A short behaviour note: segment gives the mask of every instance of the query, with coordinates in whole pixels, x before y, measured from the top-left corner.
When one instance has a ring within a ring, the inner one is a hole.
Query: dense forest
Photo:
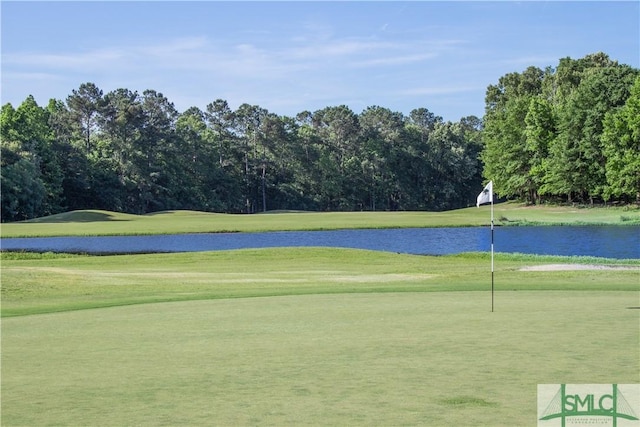
[[[508,74],[500,78],[498,84],[489,86],[486,93],[486,106],[482,135],[483,147],[484,177],[494,180],[494,189],[502,196],[521,199],[534,203],[545,201],[588,203],[607,201],[628,203],[633,202],[640,203],[640,70],[612,61],[606,54],[596,53],[577,60],[562,58],[555,69],[548,68],[544,71],[531,66],[523,72]]]
[[[487,88],[485,118],[466,117],[457,122],[446,121],[425,108],[415,108],[408,116],[374,105],[357,114],[344,105],[298,113],[296,117],[278,116],[256,105],[243,104],[233,111],[224,99],[213,100],[204,111],[193,106],[180,114],[168,98],[153,90],[137,92],[119,88],[106,94],[93,83],[83,83],[64,100],[51,99],[46,107],[39,107],[31,95],[17,108],[5,103],[0,112],[1,152],[2,221],[15,221],[77,209],[99,209],[135,213],[182,209],[249,214],[270,210],[446,210],[472,205],[484,179],[492,179],[498,196],[535,202],[640,202],[640,70],[619,64],[600,52],[578,60],[563,58],[556,69],[529,67],[524,72],[507,74]]]

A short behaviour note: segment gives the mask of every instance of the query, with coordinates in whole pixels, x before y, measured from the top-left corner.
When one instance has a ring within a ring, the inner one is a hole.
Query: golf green
[[[496,292],[496,312],[490,312],[490,292],[466,291],[290,295],[145,304],[3,318],[2,325],[2,424],[7,426],[28,425],[361,425],[498,426],[535,425],[537,383],[638,383],[640,358],[638,293],[633,291],[603,291],[523,290]]]

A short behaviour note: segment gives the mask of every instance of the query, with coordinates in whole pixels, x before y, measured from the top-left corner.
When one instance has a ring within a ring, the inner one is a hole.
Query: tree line
[[[484,178],[494,180],[494,189],[500,196],[538,203],[544,200],[569,201],[640,201],[640,83],[638,70],[620,64],[599,53],[577,60],[563,58],[556,69],[528,67],[523,73],[509,73],[487,89],[485,118],[469,116],[456,122],[446,121],[425,108],[413,109],[408,116],[374,105],[357,114],[346,106],[331,106],[314,112],[304,111],[293,117],[275,115],[257,105],[243,104],[233,111],[225,100],[216,99],[203,110],[193,106],[180,114],[163,94],[149,89],[141,93],[121,88],[104,94],[94,83],[83,83],[64,100],[51,99],[46,107],[39,107],[31,95],[17,108],[8,103],[0,110],[2,221],[22,220],[77,209],[101,209],[139,214],[164,210],[185,209],[233,213],[278,210],[352,211],[357,210],[442,210],[471,206]]]
[[[105,94],[94,83],[84,83],[63,101],[52,99],[46,107],[39,107],[31,95],[15,110],[11,104],[2,106],[2,221],[22,220],[69,210],[93,208],[141,214],[155,211],[181,209],[237,213],[251,213],[272,210],[441,210],[468,206],[481,179],[480,149],[481,120],[470,116],[456,123],[447,122],[424,108],[414,109],[408,117],[380,106],[371,106],[358,115],[345,106],[332,106],[313,112],[304,111],[295,117],[278,116],[256,105],[244,104],[234,111],[223,99],[214,100],[203,111],[193,106],[180,114],[165,96],[151,89],[143,93],[121,88]]]
[[[521,73],[510,73],[500,78],[498,84],[489,86],[486,91],[482,159],[484,163],[483,176],[494,181],[494,187],[502,196],[521,199],[534,203],[546,201],[575,203],[632,202],[640,203],[640,71],[612,60],[605,53],[596,53],[577,60],[562,58],[555,69],[530,67]]]

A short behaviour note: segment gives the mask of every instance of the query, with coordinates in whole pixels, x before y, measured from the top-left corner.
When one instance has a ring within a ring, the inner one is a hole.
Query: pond
[[[423,255],[442,255],[474,251],[490,251],[491,232],[489,227],[468,227],[462,228],[362,229],[358,230],[310,231],[253,233],[222,233],[132,236],[25,238],[0,239],[0,249],[5,250],[15,250],[113,254],[124,253],[189,252],[251,248],[320,246],[364,249]],[[540,227],[495,227],[494,250],[498,252],[577,256],[592,256],[622,259],[640,259],[640,226],[544,226]]]

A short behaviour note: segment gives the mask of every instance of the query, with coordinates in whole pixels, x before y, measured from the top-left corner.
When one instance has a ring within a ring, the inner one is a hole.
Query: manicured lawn
[[[189,425],[448,426],[516,426],[536,424],[537,383],[638,383],[640,379],[640,260],[496,254],[495,311],[491,313],[490,258],[487,252],[435,257],[335,248],[275,248],[212,252],[142,255],[95,256],[2,253],[2,426],[80,425],[121,426]],[[533,271],[524,268],[551,264],[598,265],[600,269]]]
[[[487,292],[463,291],[304,295],[195,301],[129,306],[5,318],[2,325],[2,425],[74,425],[120,426],[125,425],[339,425],[520,426],[536,424],[536,388],[539,383],[638,383],[640,348],[638,329],[639,313],[637,292],[621,291],[500,291],[497,312],[489,313]]]
[[[432,257],[383,252],[329,248],[275,248],[172,254],[100,256],[37,255],[4,253],[2,263],[2,316],[10,316],[156,302],[309,294],[462,291],[487,291],[490,287],[490,257],[485,253]],[[620,270],[530,272],[518,270],[524,266],[546,263],[571,262],[595,262],[640,267],[640,261],[628,261],[497,254],[495,281],[498,290],[639,290],[640,270]]]
[[[244,232],[298,230],[320,230],[358,228],[392,228],[470,226],[488,225],[490,221],[490,207],[485,205],[479,208],[475,207],[443,212],[284,212],[248,215],[238,214],[221,214],[186,211],[163,212],[146,215],[133,215],[103,211],[76,211],[32,220],[27,222],[2,224],[1,237],[58,236],[67,235],[112,235],[167,234],[211,232]],[[500,225],[539,224],[640,224],[640,208],[617,208],[529,207],[515,203],[495,204],[494,210],[495,224]]]

